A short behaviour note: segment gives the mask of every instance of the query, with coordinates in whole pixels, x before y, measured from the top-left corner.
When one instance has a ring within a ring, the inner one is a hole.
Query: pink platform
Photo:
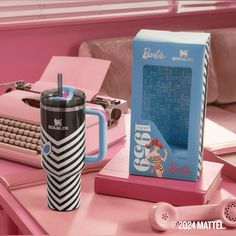
[[[129,174],[129,148],[122,148],[119,152],[97,175],[95,179],[95,187],[94,189],[96,193],[107,194],[107,195],[124,197],[133,199],[144,200],[152,202],[166,202],[178,206],[206,204],[212,196],[215,191],[219,186],[221,182],[221,172],[223,165],[218,163],[203,161],[202,174],[197,182],[191,181],[176,180],[134,175]],[[129,146],[128,141],[126,146]]]

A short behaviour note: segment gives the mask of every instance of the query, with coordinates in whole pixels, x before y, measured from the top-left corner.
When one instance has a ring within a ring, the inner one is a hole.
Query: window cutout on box
[[[188,141],[189,117],[190,106],[191,86],[192,71],[191,68],[181,67],[176,67],[152,65],[144,65],[143,70],[143,90],[142,113],[142,119],[147,120],[151,120],[157,127],[168,144],[176,149],[176,151],[183,149],[187,149]]]

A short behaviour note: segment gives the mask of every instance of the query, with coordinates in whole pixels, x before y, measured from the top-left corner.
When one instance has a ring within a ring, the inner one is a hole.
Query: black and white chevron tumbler
[[[42,154],[42,165],[46,172],[47,199],[49,208],[60,211],[67,211],[79,208],[80,202],[81,176],[81,172],[86,162],[93,162],[101,160],[104,156],[106,152],[106,135],[107,123],[105,113],[100,110],[85,108],[85,95],[83,91],[60,85],[57,88],[45,91],[41,95],[41,132]],[[99,152],[98,156],[85,156],[85,113],[99,116]]]

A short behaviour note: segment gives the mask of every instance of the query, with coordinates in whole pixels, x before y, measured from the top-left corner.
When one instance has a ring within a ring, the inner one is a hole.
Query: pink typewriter
[[[109,61],[95,59],[91,58],[71,57],[52,57],[52,58],[39,80],[33,84],[29,84],[22,81],[16,83],[15,89],[8,89],[6,93],[0,96],[0,158],[6,159],[37,167],[41,167],[40,121],[40,93],[45,90],[56,87],[56,77],[58,72],[63,74],[64,84],[69,85],[84,91],[86,95],[87,106],[102,106],[108,114],[108,149],[121,141],[125,138],[125,122],[124,115],[128,110],[126,101],[109,97],[97,96],[110,64]],[[98,120],[93,116],[88,116],[86,125],[87,129],[86,134],[86,151],[89,155],[98,152]]]

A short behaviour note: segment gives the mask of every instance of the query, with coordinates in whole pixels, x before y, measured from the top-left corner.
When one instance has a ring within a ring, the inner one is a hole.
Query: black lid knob
[[[120,109],[115,108],[113,109],[112,110],[111,115],[111,119],[115,120],[119,120],[121,116],[122,113]]]

